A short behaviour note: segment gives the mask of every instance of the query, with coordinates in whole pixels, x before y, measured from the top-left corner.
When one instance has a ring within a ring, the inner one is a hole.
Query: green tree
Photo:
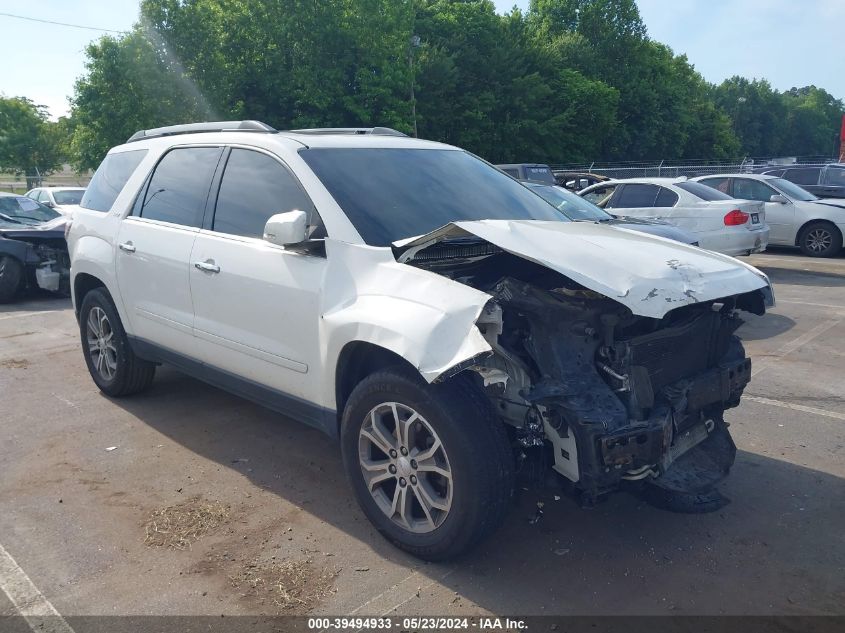
[[[193,82],[171,55],[162,42],[150,38],[139,29],[127,35],[118,37],[105,36],[87,47],[87,74],[76,82],[75,95],[72,101],[72,116],[74,128],[71,144],[75,164],[78,169],[95,168],[110,148],[123,142],[139,129],[214,118],[214,113]]]
[[[64,159],[62,130],[58,124],[50,122],[45,108],[24,97],[0,98],[0,169],[10,171],[17,175],[25,174],[28,188],[36,187],[39,177],[48,175],[60,167]]]

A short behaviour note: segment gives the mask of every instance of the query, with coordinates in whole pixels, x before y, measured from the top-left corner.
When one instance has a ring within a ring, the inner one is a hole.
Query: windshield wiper
[[[0,219],[1,219],[17,224],[25,224],[13,218],[12,217],[2,213],[0,213]]]

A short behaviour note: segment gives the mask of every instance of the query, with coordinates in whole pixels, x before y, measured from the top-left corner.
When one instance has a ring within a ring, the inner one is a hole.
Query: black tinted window
[[[787,169],[783,177],[794,183],[801,185],[813,185],[818,184],[819,178],[820,168],[802,168],[798,169]]]
[[[267,155],[249,150],[233,149],[226,165],[219,192],[213,226],[213,230],[226,233],[252,237],[262,237],[266,221],[274,214],[300,210],[310,214],[313,205],[290,172],[277,161]]]
[[[824,184],[845,186],[845,168],[839,167],[830,167],[825,171]]]
[[[386,246],[399,239],[426,234],[452,221],[492,219],[566,221],[556,209],[530,190],[467,152],[454,150],[397,148],[353,148],[343,149],[316,148],[303,150],[299,153],[335,199],[367,244]]]
[[[657,196],[659,187],[652,184],[625,184],[622,189],[619,195],[614,198],[611,203],[613,208],[632,208],[653,207]]]
[[[731,196],[719,190],[713,188],[702,183],[689,181],[675,182],[675,186],[688,192],[703,200],[707,201],[730,200]]]
[[[661,187],[656,199],[654,207],[673,207],[678,202],[679,196],[674,192],[664,187]]]
[[[177,148],[167,153],[158,164],[149,182],[140,213],[141,217],[188,226],[200,226],[213,174],[218,162],[222,149],[213,147],[198,147],[196,148]]]
[[[146,148],[107,155],[97,170],[80,202],[81,207],[97,211],[108,212],[125,185],[146,154]]]
[[[698,182],[726,194],[730,194],[730,178],[724,177],[717,177],[713,178],[704,179]]]

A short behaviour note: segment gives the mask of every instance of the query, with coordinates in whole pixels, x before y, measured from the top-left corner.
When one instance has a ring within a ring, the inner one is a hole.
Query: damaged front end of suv
[[[628,482],[641,482],[650,501],[670,509],[693,512],[713,510],[725,502],[715,488],[733,464],[736,450],[722,413],[738,404],[751,375],[751,364],[735,331],[742,323],[739,311],[762,315],[775,298],[764,274],[736,260],[690,247],[593,226],[552,223],[479,221],[455,223],[428,235],[395,246],[398,260],[475,288],[491,296],[476,322],[491,351],[461,369],[474,371],[502,420],[509,425],[520,469],[539,480],[550,467],[574,485],[585,505]]]

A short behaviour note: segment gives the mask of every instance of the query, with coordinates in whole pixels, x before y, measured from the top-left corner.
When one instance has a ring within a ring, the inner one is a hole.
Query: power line
[[[89,26],[67,23],[38,18],[31,17],[13,14],[4,12],[0,12],[0,16],[2,16],[29,21],[67,27],[104,32],[115,33],[125,33],[128,31],[101,28]]]

